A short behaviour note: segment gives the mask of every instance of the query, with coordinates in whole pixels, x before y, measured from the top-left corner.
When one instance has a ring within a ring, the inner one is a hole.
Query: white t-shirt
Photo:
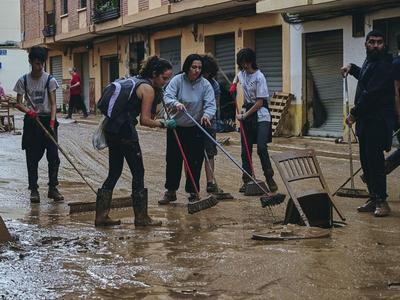
[[[48,116],[51,112],[51,108],[49,98],[49,92],[55,91],[59,86],[55,78],[53,76],[49,82],[48,89],[46,89],[46,84],[48,79],[49,73],[43,72],[41,77],[37,79],[33,79],[30,73],[26,75],[27,83],[26,90],[28,95],[25,95],[25,91],[24,82],[24,76],[20,77],[15,86],[13,90],[20,95],[24,95],[24,105],[38,113],[38,115],[44,116]],[[25,97],[27,97],[33,102],[34,108],[31,104]]]
[[[244,101],[247,103],[255,103],[258,99],[262,99],[269,100],[269,95],[268,88],[266,80],[263,74],[260,70],[256,70],[256,72],[250,74],[244,71],[240,71],[238,75],[239,80],[243,88],[244,96]],[[258,122],[266,121],[271,122],[271,116],[267,108],[261,107],[257,112],[258,118]]]

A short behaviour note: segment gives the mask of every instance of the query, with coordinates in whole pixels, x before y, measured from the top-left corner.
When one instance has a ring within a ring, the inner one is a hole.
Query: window
[[[61,3],[62,4],[61,11],[62,15],[67,14],[68,14],[68,0],[62,0]]]
[[[78,7],[82,8],[85,8],[87,5],[87,0],[80,0],[79,2],[80,6]]]

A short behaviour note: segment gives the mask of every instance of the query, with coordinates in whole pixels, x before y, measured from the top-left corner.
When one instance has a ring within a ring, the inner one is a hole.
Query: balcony
[[[96,24],[108,21],[109,20],[115,19],[120,17],[120,2],[117,0],[104,0],[102,1],[96,1],[93,10],[92,21]]]
[[[55,36],[56,32],[56,26],[53,24],[48,24],[50,25],[46,25],[43,29],[42,32],[44,37],[50,37]]]

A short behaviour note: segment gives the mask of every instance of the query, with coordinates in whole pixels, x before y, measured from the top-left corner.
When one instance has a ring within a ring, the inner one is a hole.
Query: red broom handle
[[[247,138],[244,131],[244,125],[242,120],[239,120],[240,126],[240,132],[244,142],[246,150],[246,152],[249,162],[253,178],[255,175],[255,173],[254,168],[249,150],[247,139]],[[235,103],[237,114],[239,114],[239,110],[236,97],[235,98]]]

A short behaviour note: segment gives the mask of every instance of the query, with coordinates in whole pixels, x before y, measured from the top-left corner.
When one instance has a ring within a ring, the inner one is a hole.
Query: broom
[[[189,201],[188,206],[188,213],[191,214],[210,208],[218,204],[218,200],[212,195],[210,195],[204,199],[200,199],[199,192],[198,188],[196,184],[190,167],[178,135],[175,128],[173,132],[180,152],[184,161],[185,170],[191,181],[197,198],[193,201]],[[168,119],[171,119],[170,115],[166,106],[164,99],[160,98],[162,103]]]
[[[210,161],[206,152],[206,150],[204,150],[204,152],[205,160],[208,165],[211,172],[212,178],[214,183],[215,183],[217,190],[217,192],[216,193],[212,193],[217,199],[218,200],[223,200],[234,199],[234,197],[232,195],[232,194],[224,192],[221,190],[220,190],[216,180],[214,171],[212,168]]]
[[[256,185],[257,185],[259,189],[263,191],[264,195],[268,193],[268,190],[257,182],[230,154],[226,151],[222,145],[211,136],[186,110],[182,110],[202,131],[228,158]],[[271,196],[267,196],[261,197],[261,199],[262,207],[271,206],[277,205],[283,202],[286,196],[283,194],[278,193],[276,194]]]

